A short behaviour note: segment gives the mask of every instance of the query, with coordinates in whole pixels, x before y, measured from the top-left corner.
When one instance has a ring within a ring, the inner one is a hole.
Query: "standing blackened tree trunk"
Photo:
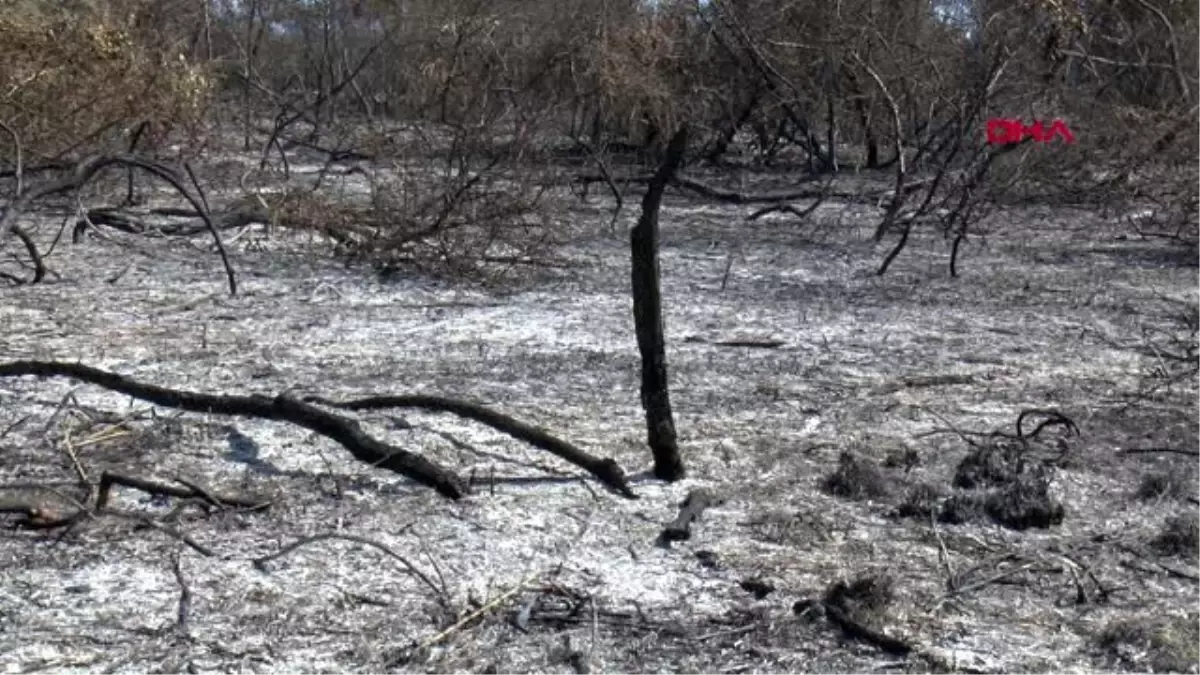
[[[641,399],[647,422],[648,442],[654,457],[654,475],[661,480],[673,481],[683,478],[685,471],[678,449],[668,390],[658,257],[658,214],[664,190],[681,164],[687,141],[687,128],[684,124],[671,138],[664,158],[650,182],[642,203],[642,212],[638,222],[631,232],[632,290],[636,334],[642,362]]]

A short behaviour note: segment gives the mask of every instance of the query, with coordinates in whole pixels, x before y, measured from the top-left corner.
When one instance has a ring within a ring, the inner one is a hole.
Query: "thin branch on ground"
[[[539,577],[541,573],[539,572],[530,575],[510,589],[473,611],[464,616],[447,628],[419,643],[418,649],[425,649],[442,641],[457,632],[470,623],[497,608],[526,589],[531,583]]]
[[[148,516],[142,514],[110,509],[105,509],[97,515],[110,515],[127,520],[131,520],[164,533],[185,544],[205,557],[216,557],[215,552],[197,541],[188,534]]]
[[[174,497],[183,499],[198,498],[216,507],[236,506],[254,510],[261,510],[270,506],[270,501],[244,496],[216,494],[193,483],[178,478],[174,479],[186,487],[182,488],[151,480],[112,472],[103,472],[98,485],[96,509],[102,509],[107,506],[112,487],[116,485],[140,490],[148,494]]]
[[[362,544],[376,549],[398,561],[409,572],[434,592],[436,596],[445,604],[449,601],[449,593],[444,583],[440,585],[436,583],[413,563],[390,547],[382,543],[366,537],[351,534],[331,532],[303,538],[285,546],[277,552],[252,560],[254,566],[262,571],[267,571],[267,564],[289,554],[298,549],[307,545],[328,540],[342,540]]]
[[[1134,455],[1135,454],[1176,454],[1191,457],[1196,457],[1200,456],[1200,451],[1195,451],[1181,448],[1163,447],[1154,447],[1150,448],[1126,448],[1121,450],[1120,454]]]

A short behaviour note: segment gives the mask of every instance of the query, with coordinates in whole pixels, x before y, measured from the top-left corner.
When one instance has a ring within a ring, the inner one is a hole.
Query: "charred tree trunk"
[[[871,126],[871,122],[864,103],[860,100],[856,105],[859,109],[860,118],[862,122],[864,130],[864,140],[866,151],[866,157],[865,168],[873,170],[881,168],[879,156],[879,144],[877,139]]]
[[[645,412],[649,444],[654,458],[654,475],[661,480],[674,481],[684,477],[685,471],[679,452],[669,398],[658,258],[658,215],[664,190],[681,164],[687,141],[687,126],[682,126],[671,138],[664,158],[650,182],[642,204],[642,212],[638,222],[631,232],[632,290],[636,336],[642,361],[641,401]]]
[[[837,134],[838,130],[837,117],[837,100],[839,96],[839,84],[837,78],[837,70],[831,59],[827,59],[825,66],[826,78],[827,138],[828,156],[825,169],[833,173],[838,173],[840,170],[837,157]]]
[[[722,129],[713,146],[706,155],[706,160],[713,164],[720,164],[724,155],[740,129],[748,122],[758,106],[761,96],[761,90],[756,86],[745,106],[735,119],[734,119]]]
[[[873,170],[881,168],[879,156],[879,143],[874,131],[870,113],[871,109],[868,104],[866,96],[852,71],[847,70],[844,74],[850,87],[853,104],[862,128],[866,153],[866,161],[865,168]]]
[[[658,124],[648,112],[644,112],[642,116],[643,131],[639,154],[642,162],[647,163],[661,161],[660,144],[660,130]]]

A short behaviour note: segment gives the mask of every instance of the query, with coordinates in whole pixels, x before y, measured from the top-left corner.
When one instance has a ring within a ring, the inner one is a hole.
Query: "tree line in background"
[[[288,170],[284,148],[306,148],[331,159],[369,158],[389,170],[374,177],[370,203],[350,206],[308,192],[260,202],[274,218],[323,229],[352,252],[409,260],[434,253],[443,261],[468,248],[463,261],[493,254],[500,220],[506,255],[515,259],[545,239],[545,216],[537,208],[546,186],[567,180],[544,159],[575,159],[611,174],[657,162],[677,128],[690,129],[688,165],[700,170],[731,165],[793,170],[798,180],[871,171],[895,184],[882,201],[876,239],[898,242],[879,270],[883,272],[916,226],[936,227],[957,246],[989,208],[1036,200],[1118,209],[1147,208],[1154,216],[1136,222],[1141,234],[1197,245],[1197,4],[1189,0],[292,0],[2,0],[0,13],[0,172],[12,178],[20,145],[25,176],[71,166],[86,154],[125,151],[187,160],[236,149],[260,154],[259,172]],[[986,121],[995,118],[1065,121],[1079,142],[1048,150],[1030,142],[998,147],[984,143]],[[709,191],[710,197],[750,201],[751,196]],[[241,186],[252,187],[261,175],[245,173]]]

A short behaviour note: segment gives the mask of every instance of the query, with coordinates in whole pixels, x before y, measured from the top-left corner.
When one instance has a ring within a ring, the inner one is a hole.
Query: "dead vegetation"
[[[22,669],[294,669],[364,671],[1049,671],[1098,669],[1197,672],[1197,332],[1197,15],[1192,4],[1152,0],[1069,3],[1035,0],[942,3],[725,0],[643,3],[624,0],[352,2],[88,0],[61,6],[14,0],[0,15],[0,506],[0,650]],[[1064,120],[1077,142],[990,144],[987,127],[995,119]],[[611,238],[633,225],[629,249]]]
[[[1196,645],[1200,637],[1197,627],[1197,616],[1194,612],[1186,616],[1168,618],[1144,617],[1136,619],[1122,619],[1114,621],[1104,628],[1096,637],[1097,646],[1123,667],[1132,671],[1146,669],[1158,672],[1191,672],[1199,658]]]

